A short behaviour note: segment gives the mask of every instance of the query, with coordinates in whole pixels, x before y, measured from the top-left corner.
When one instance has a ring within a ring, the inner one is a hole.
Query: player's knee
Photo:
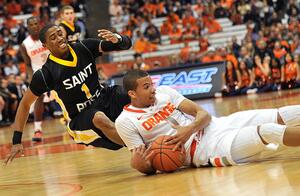
[[[283,138],[286,127],[285,125],[281,125],[274,123],[267,123],[260,126],[259,125],[258,132],[259,134],[264,143],[268,143],[279,144],[283,145]]]
[[[108,119],[108,118],[103,112],[99,111],[97,112],[96,112],[92,121],[94,125],[98,128],[100,128],[107,127],[109,123],[107,123]]]
[[[100,112],[96,112],[93,118],[93,123],[94,125],[101,124],[103,119],[103,117],[105,114],[103,112],[99,111]]]

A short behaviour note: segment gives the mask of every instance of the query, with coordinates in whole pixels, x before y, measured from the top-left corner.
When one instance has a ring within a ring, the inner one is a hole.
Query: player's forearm
[[[30,105],[24,102],[23,99],[22,99],[18,108],[15,119],[15,123],[13,125],[13,129],[21,132],[23,131],[28,118],[30,107]]]
[[[142,173],[149,175],[157,173],[155,172],[157,171],[153,169],[151,165],[149,165],[145,162],[142,161],[137,164],[133,161],[133,158],[131,161],[131,166],[132,168],[137,170]]]
[[[206,127],[207,127],[211,120],[211,115],[207,112],[203,110],[199,110],[201,111],[198,111],[195,118],[193,122],[189,125],[187,126],[191,127],[191,131],[192,129],[194,133],[195,132],[203,129]]]
[[[110,41],[102,41],[101,43],[101,47],[102,51],[107,52],[114,51],[125,50],[129,49],[132,45],[131,39],[128,36],[120,35],[122,37],[121,41],[117,43],[113,43]]]

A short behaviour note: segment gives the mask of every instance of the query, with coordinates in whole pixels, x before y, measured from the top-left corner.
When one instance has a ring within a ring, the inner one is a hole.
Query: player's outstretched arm
[[[10,154],[9,153],[6,159],[5,158],[4,164],[7,164],[13,160],[17,154],[22,153],[23,149],[21,142],[23,130],[27,121],[31,104],[39,97],[35,96],[29,88],[25,93],[19,105],[13,126],[12,125],[14,132],[12,142],[13,145]]]
[[[103,40],[100,44],[99,51],[102,52],[106,52],[122,50],[128,50],[132,45],[131,39],[128,36],[120,35],[116,33],[112,33],[111,31],[103,29],[99,29],[101,30],[98,30],[98,37],[102,38]]]
[[[150,175],[151,174],[155,174],[156,172],[156,170],[152,167],[150,159],[152,155],[152,150],[151,152],[150,147],[146,148],[145,145],[141,145],[137,147],[136,147],[131,150],[131,167],[137,170],[142,173]]]

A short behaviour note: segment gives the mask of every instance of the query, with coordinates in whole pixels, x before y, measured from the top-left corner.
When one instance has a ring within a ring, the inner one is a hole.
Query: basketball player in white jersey
[[[31,17],[27,19],[27,26],[29,34],[29,36],[25,39],[20,47],[20,51],[23,58],[26,64],[28,69],[29,69],[28,74],[31,78],[32,74],[39,69],[44,65],[50,52],[47,48],[43,47],[41,42],[39,39],[40,26],[39,21],[37,17]],[[42,128],[41,128],[43,117],[44,107],[43,98],[44,100],[44,95],[43,95],[39,97],[35,103],[34,108],[34,135],[32,139],[32,140],[36,142],[40,142],[42,139]]]
[[[151,174],[157,172],[152,168],[150,160],[151,154],[149,150],[149,144],[161,135],[171,135],[170,139],[166,140],[166,144],[176,144],[174,150],[180,146],[184,146],[186,153],[185,165],[198,167],[205,166],[219,166],[234,165],[258,160],[261,152],[265,150],[266,145],[271,143],[288,146],[300,146],[300,105],[288,106],[277,109],[252,110],[235,113],[228,116],[217,118],[211,116],[204,110],[194,102],[186,98],[170,87],[164,86],[154,87],[151,78],[146,72],[139,70],[133,70],[124,75],[123,84],[131,99],[131,104],[124,107],[123,111],[115,122],[118,133],[131,152],[131,166],[141,172],[147,174]],[[186,114],[192,116],[192,118],[187,117]]]

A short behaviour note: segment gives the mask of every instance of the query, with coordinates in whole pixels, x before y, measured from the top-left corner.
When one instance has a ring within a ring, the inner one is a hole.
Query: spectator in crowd
[[[148,26],[146,28],[144,34],[145,38],[147,38],[150,43],[155,44],[160,44],[161,42],[161,38],[160,33],[158,29],[154,24],[150,22]]]
[[[62,20],[61,21],[60,26],[63,27],[64,31],[69,42],[75,42],[79,39],[81,30],[79,26],[75,23],[75,15],[73,7],[70,6],[70,5],[66,5],[62,7],[60,11],[60,16]]]
[[[14,75],[18,75],[19,74],[19,70],[16,64],[14,63],[12,58],[9,58],[6,62],[6,66],[4,68],[4,75],[7,76],[12,75],[10,74]]]
[[[281,64],[278,58],[273,58],[272,57],[270,66],[271,72],[271,78],[272,90],[275,91],[280,90],[281,88]]]
[[[119,5],[119,0],[112,0],[112,2],[109,7],[109,14],[112,16],[117,16],[117,14],[123,15],[121,14],[123,14],[123,10],[120,4]]]
[[[133,69],[139,69],[144,70],[146,71],[151,69],[151,67],[147,64],[145,63],[143,57],[142,59],[142,54],[138,53],[137,52],[134,56],[135,61],[133,65]]]
[[[295,62],[293,57],[290,52],[285,55],[285,63],[282,67],[281,71],[282,75],[281,74],[282,89],[287,89],[299,87],[299,81],[300,75],[299,66],[297,62]]]
[[[240,76],[240,79],[238,85],[240,92],[240,94],[246,94],[252,84],[251,77],[251,71],[252,70],[248,69],[246,62],[242,60],[240,60],[237,72],[238,74],[236,75]]]
[[[3,78],[0,81],[0,95],[4,100],[6,104],[4,110],[2,114],[3,116],[3,120],[8,123],[9,123],[13,122],[18,103],[17,100],[17,96],[11,92],[9,91],[8,86],[9,84],[7,79]]]

